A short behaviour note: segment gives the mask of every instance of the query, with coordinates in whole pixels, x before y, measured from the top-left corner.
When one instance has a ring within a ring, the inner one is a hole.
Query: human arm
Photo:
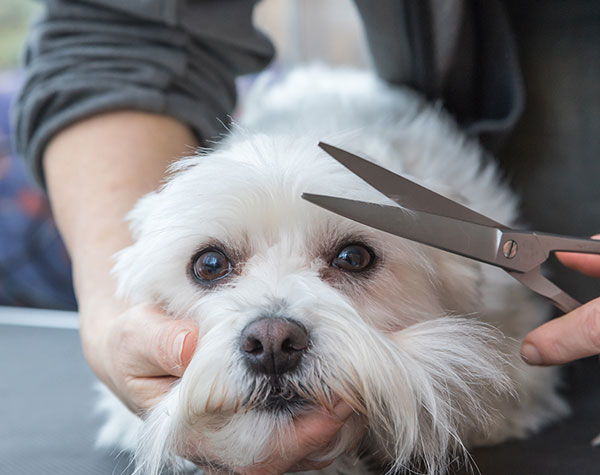
[[[140,196],[156,188],[168,162],[192,150],[192,146],[221,132],[219,121],[225,122],[235,103],[235,75],[260,69],[269,61],[272,48],[266,39],[253,30],[250,15],[254,2],[216,3],[150,0],[141,2],[45,0],[46,9],[39,21],[34,24],[26,48],[24,82],[13,111],[14,141],[17,150],[27,161],[33,176],[44,186],[49,179],[48,187],[58,224],[74,262],[75,281],[82,318],[82,335],[87,356],[96,372],[115,391],[117,385],[100,366],[110,363],[90,360],[107,356],[97,348],[118,341],[115,334],[111,339],[88,321],[88,315],[106,315],[98,320],[102,326],[108,315],[120,315],[121,324],[138,321],[140,315],[124,314],[122,304],[114,299],[114,285],[110,277],[111,255],[130,242],[124,216]],[[145,344],[151,333],[149,322],[142,325],[148,335],[131,341]],[[135,411],[142,401],[135,402],[121,392],[120,396]],[[166,361],[160,364],[179,375],[181,368],[173,370],[172,362]],[[232,13],[232,5],[236,12],[235,21],[228,21],[224,13]]]
[[[82,344],[87,360],[96,374],[132,410],[138,413],[148,408],[166,392],[176,376],[180,377],[195,348],[197,329],[191,322],[170,319],[154,308],[131,307],[115,297],[115,284],[110,274],[113,254],[131,242],[125,216],[139,197],[155,189],[162,179],[168,162],[187,151],[196,141],[188,127],[168,117],[142,112],[122,111],[102,114],[81,121],[67,128],[53,138],[46,149],[44,167],[50,198],[56,221],[72,259],[74,283],[79,305]]]

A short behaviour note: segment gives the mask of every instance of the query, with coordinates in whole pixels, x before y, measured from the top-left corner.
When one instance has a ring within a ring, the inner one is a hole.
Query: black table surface
[[[0,381],[1,414],[0,421],[0,475],[125,475],[131,473],[127,456],[94,448],[95,437],[102,420],[95,412],[96,393],[94,387],[96,379],[84,360],[76,329],[54,328],[3,324],[0,317],[0,366],[2,377]],[[600,474],[600,448],[592,448],[589,441],[600,432],[600,370],[596,357],[565,368],[566,393],[573,410],[569,417],[524,441],[514,441],[494,447],[475,449],[472,454],[477,467],[473,472],[485,475],[578,475]]]

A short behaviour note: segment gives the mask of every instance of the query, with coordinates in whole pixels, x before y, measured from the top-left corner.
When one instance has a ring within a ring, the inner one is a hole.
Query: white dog
[[[356,410],[329,449],[315,458],[338,460],[320,473],[353,474],[393,472],[410,468],[429,474],[442,473],[464,448],[528,435],[567,410],[555,391],[556,375],[553,370],[525,367],[518,355],[518,340],[546,318],[546,309],[532,293],[499,270],[380,232],[334,215],[300,199],[303,191],[388,203],[387,199],[342,167],[316,146],[322,140],[372,159],[509,226],[516,216],[516,200],[501,181],[492,159],[475,143],[465,138],[444,111],[426,104],[410,90],[389,87],[366,73],[311,68],[291,74],[283,83],[272,85],[265,79],[248,98],[242,119],[216,148],[175,163],[170,180],[158,191],[141,199],[129,216],[135,244],[119,253],[115,270],[121,293],[133,303],[156,302],[171,314],[198,321],[201,335],[197,351],[182,379],[142,422],[107,393],[101,405],[110,415],[99,440],[134,451],[138,473],[157,475],[162,465],[181,467],[178,454],[191,449],[204,461],[226,472],[266,458],[277,444],[278,434],[291,428],[292,417],[342,398]]]

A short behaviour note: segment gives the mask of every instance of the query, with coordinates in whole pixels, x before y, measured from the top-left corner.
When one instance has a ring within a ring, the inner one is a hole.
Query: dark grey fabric
[[[490,150],[495,151],[515,125],[522,112],[524,94],[514,38],[501,3],[496,0],[445,0],[453,6],[444,8],[443,2],[414,0],[381,0],[374,2],[367,0],[355,0],[363,22],[376,70],[381,77],[394,84],[406,84],[416,89],[432,101],[440,101],[455,118],[466,133],[478,139]],[[457,30],[454,36],[444,35],[444,30]],[[440,58],[440,50],[445,50],[446,58]],[[453,43],[450,47],[443,41],[447,40]],[[448,65],[440,69],[441,61]]]
[[[524,112],[521,120],[497,155],[514,189],[520,194],[524,219],[532,228],[544,231],[584,236],[600,233],[600,3],[595,0],[547,0],[540,2],[529,0],[506,0],[504,4],[515,34],[526,92]],[[600,365],[596,356],[564,366],[564,390],[573,412],[571,417],[531,438],[473,451],[474,459],[483,475],[537,475],[596,474],[600,472],[600,448],[590,448],[589,441],[600,432]],[[570,271],[554,261],[549,269],[553,281],[583,302],[600,296],[600,281]]]
[[[235,104],[235,76],[263,69],[274,55],[271,43],[252,26],[251,17],[254,1],[238,0],[187,1],[183,0],[90,1],[46,0],[46,14],[32,28],[25,53],[26,79],[15,105],[13,118],[16,149],[27,161],[38,182],[43,185],[41,158],[46,144],[55,133],[76,120],[105,110],[130,108],[170,115],[190,125],[200,139],[206,140],[219,134]]]
[[[437,94],[435,84],[434,71],[433,46],[431,36],[431,16],[427,1],[401,0],[382,0],[375,2],[364,0],[354,0],[360,13],[374,64],[379,76],[391,83],[409,85],[430,98]]]
[[[593,0],[572,0],[567,4],[558,0],[546,0],[542,9],[536,1],[506,0],[506,6],[516,34],[527,94],[523,117],[506,144],[497,155],[513,187],[521,197],[523,215],[526,222],[543,231],[584,236],[600,233],[600,2]],[[583,302],[600,295],[600,281],[582,276],[556,264],[553,268],[553,280]]]
[[[47,12],[32,30],[25,55],[27,78],[14,109],[15,144],[18,152],[24,156],[38,182],[43,185],[41,158],[47,141],[64,127],[81,118],[110,109],[130,108],[171,115],[190,125],[201,140],[217,136],[235,104],[234,78],[238,75],[260,70],[272,59],[273,51],[271,43],[253,28],[250,17],[255,1],[235,0],[138,0],[131,2],[112,0],[89,0],[82,2],[63,0],[46,0]],[[411,85],[432,100],[441,100],[468,133],[477,136],[491,148],[513,127],[522,109],[522,87],[512,38],[501,7],[496,0],[446,0],[456,5],[458,14],[446,23],[432,7],[441,3],[416,0],[356,0],[379,74],[390,82]],[[439,41],[450,28],[457,31],[452,48]],[[438,52],[446,48],[449,66],[440,71]]]
[[[507,442],[496,446],[478,448],[471,451],[474,464],[482,475],[594,475],[599,473],[600,459],[600,448],[590,446],[590,441],[600,433],[600,369],[597,358],[590,358],[564,368],[565,384],[565,394],[572,410],[571,416],[546,428],[538,434],[531,436],[526,439]],[[473,475],[468,469],[456,470],[452,475]]]

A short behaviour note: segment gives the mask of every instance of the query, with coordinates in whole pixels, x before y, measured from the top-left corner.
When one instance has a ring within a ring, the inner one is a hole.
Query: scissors
[[[411,212],[396,206],[378,204],[330,196],[306,193],[301,194],[305,200],[337,214],[366,225],[413,241],[499,267],[530,289],[546,298],[563,312],[569,312],[580,306],[579,302],[542,275],[541,266],[549,257],[550,253],[559,251],[600,254],[600,241],[539,232],[512,229],[367,160],[336,147],[323,143],[318,144],[323,150],[359,177],[392,200]]]

